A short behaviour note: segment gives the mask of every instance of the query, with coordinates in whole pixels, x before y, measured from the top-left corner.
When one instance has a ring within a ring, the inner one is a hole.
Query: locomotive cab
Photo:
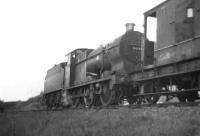
[[[88,55],[92,50],[93,49],[82,48],[81,49],[77,49],[73,51],[66,55],[67,61],[68,62],[66,66],[65,67],[65,88],[68,88],[72,86],[80,84],[86,81],[86,59]]]

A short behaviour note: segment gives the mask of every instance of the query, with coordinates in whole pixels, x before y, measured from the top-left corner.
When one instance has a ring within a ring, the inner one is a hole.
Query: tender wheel
[[[102,90],[101,95],[100,93],[100,98],[102,105],[106,106],[113,103],[112,102],[112,101],[115,96],[115,92],[113,90],[109,89],[109,84],[107,83],[108,84],[104,84]]]
[[[85,94],[84,98],[84,102],[86,106],[91,106],[93,104],[94,100],[94,90],[92,89],[87,88],[87,90],[86,88],[84,94]]]

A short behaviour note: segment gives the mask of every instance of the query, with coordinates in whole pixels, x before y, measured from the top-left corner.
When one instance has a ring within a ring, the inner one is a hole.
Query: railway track
[[[46,109],[30,110],[24,110],[8,111],[3,112],[0,114],[8,114],[6,113],[11,114],[21,113],[38,112],[56,112],[60,111],[75,110],[81,110],[79,109],[85,110],[89,110],[93,109],[97,110],[106,109],[118,109],[123,107],[133,109],[138,109],[150,107],[163,108],[170,107],[168,106],[181,107],[191,107],[200,106],[200,101],[196,101],[198,102],[173,102],[157,104],[142,104],[134,105],[136,104],[124,105],[116,105],[102,106],[98,106],[88,107],[80,106],[76,108],[61,108],[48,110],[45,108]]]

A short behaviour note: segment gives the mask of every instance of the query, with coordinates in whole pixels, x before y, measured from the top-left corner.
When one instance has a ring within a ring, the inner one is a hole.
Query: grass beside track
[[[0,114],[0,136],[124,136],[122,135],[129,136],[200,136],[200,107],[179,107],[169,106],[171,107],[164,108],[148,107],[140,109],[132,109],[124,107],[121,107],[117,109],[86,109],[68,110],[53,112],[25,112],[13,114],[5,113]]]

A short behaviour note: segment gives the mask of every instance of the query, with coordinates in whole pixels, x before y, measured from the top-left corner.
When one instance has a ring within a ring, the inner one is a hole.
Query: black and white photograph
[[[76,0],[1,0],[0,5],[0,136],[200,136],[200,0]]]

